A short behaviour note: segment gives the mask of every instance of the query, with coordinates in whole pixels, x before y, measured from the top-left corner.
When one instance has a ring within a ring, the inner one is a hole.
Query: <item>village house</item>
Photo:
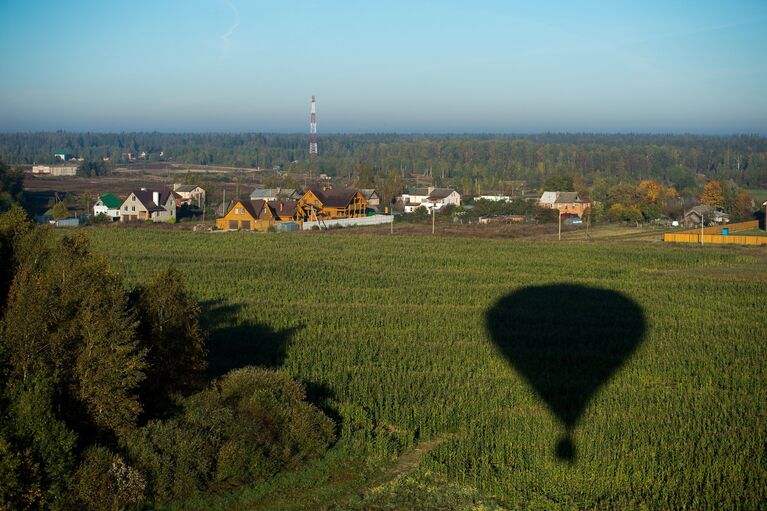
[[[280,200],[276,201],[267,201],[260,199],[254,200],[234,200],[225,215],[215,221],[218,229],[241,230],[249,230],[266,231],[271,227],[283,222],[297,221],[297,201]]]
[[[93,207],[93,216],[104,215],[109,217],[114,221],[119,220],[120,216],[120,208],[122,203],[121,199],[110,193],[101,195]]]
[[[461,202],[461,197],[459,193],[453,189],[428,187],[429,188],[417,188],[411,192],[402,194],[400,200],[403,204],[405,213],[411,213],[420,207],[425,207],[428,211],[435,210],[439,211],[443,207],[449,205],[459,206]]]
[[[271,188],[255,189],[250,195],[250,200],[261,200],[268,201],[287,200],[298,201],[304,194],[302,191],[290,188],[281,188]]]
[[[381,199],[379,193],[374,189],[360,189],[360,191],[367,201],[367,207],[378,212],[381,204]]]
[[[582,199],[577,192],[544,191],[538,201],[538,205],[543,208],[559,210],[561,215],[570,216],[575,216],[582,218],[586,211],[592,206],[588,199]]]
[[[358,190],[346,188],[330,189],[324,189],[315,187],[306,192],[298,202],[298,215],[303,220],[354,218],[366,216],[367,201],[362,193]]]
[[[154,222],[166,222],[176,218],[176,201],[173,192],[169,188],[155,189],[142,188],[132,192],[123,202],[120,208],[120,221],[124,222],[140,220],[150,220]]]
[[[704,204],[693,207],[684,214],[684,227],[700,227],[703,221],[704,226],[730,223],[728,214],[709,205],[702,205]]]
[[[173,190],[179,197],[177,203],[201,207],[205,205],[206,201],[206,193],[204,189],[196,185],[186,185],[177,183],[173,185]]]

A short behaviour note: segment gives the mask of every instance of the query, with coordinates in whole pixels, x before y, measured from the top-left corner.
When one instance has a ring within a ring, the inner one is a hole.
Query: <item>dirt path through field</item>
[[[455,436],[455,433],[445,433],[419,443],[412,449],[400,456],[396,463],[370,485],[369,489],[375,488],[391,481],[401,475],[415,470],[419,465],[423,457],[444,442]]]

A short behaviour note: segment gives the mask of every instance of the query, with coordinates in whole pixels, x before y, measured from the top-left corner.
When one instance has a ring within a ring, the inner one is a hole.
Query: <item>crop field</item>
[[[172,264],[184,273],[206,312],[212,377],[248,363],[279,368],[305,383],[309,397],[337,421],[340,440],[325,459],[262,486],[178,504],[178,508],[291,509],[386,509],[390,501],[404,508],[451,507],[558,509],[757,509],[767,501],[767,250],[756,248],[678,247],[628,243],[547,242],[419,236],[297,235],[234,233],[218,234],[95,227],[90,233],[93,246],[131,285]]]

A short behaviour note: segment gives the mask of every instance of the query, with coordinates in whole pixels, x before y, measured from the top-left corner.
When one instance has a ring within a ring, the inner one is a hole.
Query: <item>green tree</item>
[[[58,389],[57,400],[65,419],[75,430],[91,430],[109,436],[122,434],[135,426],[140,407],[136,390],[143,378],[144,360],[135,337],[135,319],[128,307],[127,298],[121,281],[108,268],[103,260],[92,255],[85,239],[80,235],[59,239],[46,230],[36,229],[23,238],[17,245],[18,268],[10,290],[3,326],[3,345],[11,379],[24,381],[36,374],[53,375]]]
[[[57,220],[65,219],[69,217],[69,211],[64,202],[58,202],[53,206],[52,211],[53,217]]]
[[[155,276],[146,285],[135,290],[132,295],[140,320],[138,329],[142,347],[146,350],[148,366],[142,390],[143,401],[149,408],[150,416],[160,408],[175,393],[186,395],[203,388],[207,363],[206,339],[199,322],[201,310],[199,305],[187,290],[186,280],[180,272],[171,268]]]
[[[9,210],[14,204],[18,204],[22,202],[23,194],[23,186],[24,176],[23,171],[19,168],[9,168],[0,156],[0,213]]]

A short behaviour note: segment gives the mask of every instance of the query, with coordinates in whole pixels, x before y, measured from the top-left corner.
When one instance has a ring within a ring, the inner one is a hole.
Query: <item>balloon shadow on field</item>
[[[557,284],[523,288],[498,300],[486,314],[486,326],[498,350],[515,370],[527,381],[565,428],[566,434],[557,444],[555,452],[559,459],[573,463],[577,454],[572,439],[572,432],[587,404],[594,395],[630,357],[642,341],[646,326],[642,308],[623,294],[610,290],[567,284]]]
[[[281,366],[286,356],[292,338],[303,326],[294,327],[281,330],[275,330],[264,324],[240,320],[241,305],[225,303],[221,301],[208,301],[201,304],[203,312],[200,325],[208,332],[208,373],[210,378],[218,378],[232,370],[247,366],[259,366],[269,368],[275,368]]]

